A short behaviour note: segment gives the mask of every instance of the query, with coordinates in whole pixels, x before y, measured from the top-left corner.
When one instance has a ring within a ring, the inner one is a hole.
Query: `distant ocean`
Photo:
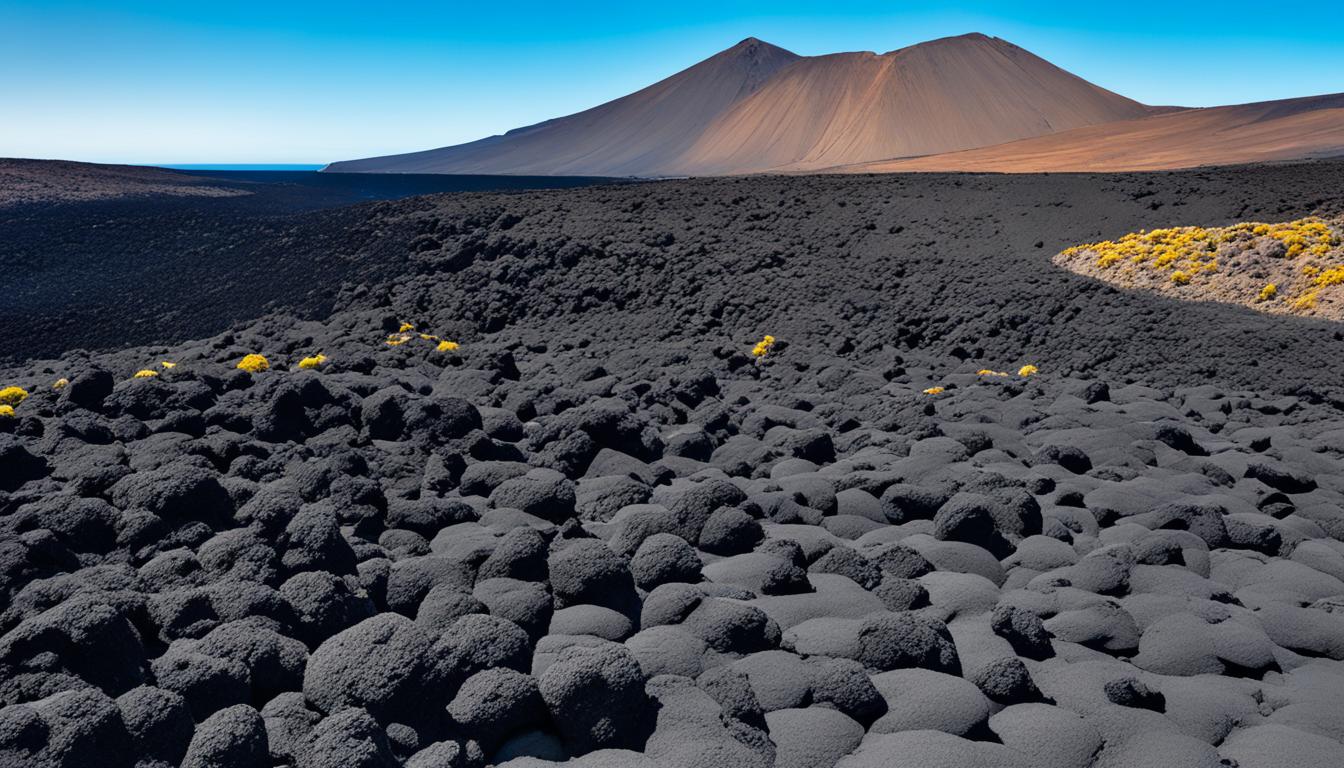
[[[325,166],[321,164],[161,164],[156,167],[181,170],[216,171],[316,171]]]

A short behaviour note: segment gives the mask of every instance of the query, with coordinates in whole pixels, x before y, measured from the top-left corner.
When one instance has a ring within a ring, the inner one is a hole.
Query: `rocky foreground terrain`
[[[1155,227],[1338,214],[1344,166],[1312,165],[1146,176],[817,178],[690,181],[526,194],[437,196],[347,209],[400,264],[389,277],[335,287],[337,312],[301,317],[271,313],[205,338],[21,361],[0,374],[14,411],[0,425],[0,766],[242,766],[462,768],[469,766],[1022,766],[1337,766],[1344,749],[1344,425],[1340,325],[1117,290],[1049,264],[1062,247]]]

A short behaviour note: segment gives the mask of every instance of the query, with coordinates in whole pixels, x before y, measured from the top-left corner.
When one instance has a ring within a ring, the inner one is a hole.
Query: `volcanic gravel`
[[[364,232],[346,248],[357,278],[332,288],[335,311],[306,319],[270,313],[204,339],[23,362],[0,377],[33,393],[0,428],[0,766],[546,766],[1011,766],[1338,766],[1344,742],[1344,424],[1339,325],[1115,290],[1049,264],[1060,247],[1173,223],[1217,224],[1339,210],[1344,166],[1322,164],[1154,175],[1013,177],[947,176],[695,180],[524,194],[434,196],[325,212],[323,221]],[[235,366],[247,354],[265,354],[271,369],[250,373]],[[761,358],[750,352],[766,333],[777,340]],[[303,371],[298,360],[321,352],[327,361]]]
[[[382,280],[405,270],[405,244],[382,240],[378,221],[360,214],[332,211],[359,203],[435,192],[561,188],[617,181],[579,177],[508,177],[343,174],[267,171],[178,171],[65,162],[0,159],[0,273],[5,278],[0,298],[0,359],[55,355],[77,347],[119,349],[129,345],[200,338],[278,308],[323,317],[333,309],[332,296],[343,281]]]

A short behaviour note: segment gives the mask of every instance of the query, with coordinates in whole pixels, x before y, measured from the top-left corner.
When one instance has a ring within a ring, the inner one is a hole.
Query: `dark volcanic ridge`
[[[1321,164],[1181,174],[1042,177],[917,176],[726,179],[518,194],[426,197],[325,212],[333,226],[362,226],[399,261],[390,275],[337,287],[334,312],[312,321],[271,313],[207,338],[25,362],[0,378],[29,392],[0,429],[0,765],[541,767],[571,758],[574,766],[930,766],[1335,766],[1344,743],[1344,439],[1337,325],[1119,291],[1049,265],[1059,247],[1176,221],[1208,224],[1339,210],[1344,166]],[[238,369],[247,354],[264,354],[269,368]],[[750,352],[766,333],[777,338],[762,357]]]
[[[213,183],[207,178],[170,170],[151,167],[92,164],[66,161],[0,158],[0,208],[24,205],[81,202],[121,198],[198,197],[218,198],[245,195],[248,191]]]

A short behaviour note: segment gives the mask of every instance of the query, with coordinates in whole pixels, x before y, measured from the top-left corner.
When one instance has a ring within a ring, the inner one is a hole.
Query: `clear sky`
[[[695,0],[594,3],[517,0],[494,2],[216,0],[0,0],[0,155],[137,163],[322,162],[456,144],[580,110],[638,89],[752,35],[804,55],[856,50],[887,51],[937,37],[977,31],[1007,39],[1087,79],[1145,103],[1202,106],[1344,91],[1344,44],[1340,37],[1341,0],[1283,2],[1182,0],[1111,2],[827,2]]]

